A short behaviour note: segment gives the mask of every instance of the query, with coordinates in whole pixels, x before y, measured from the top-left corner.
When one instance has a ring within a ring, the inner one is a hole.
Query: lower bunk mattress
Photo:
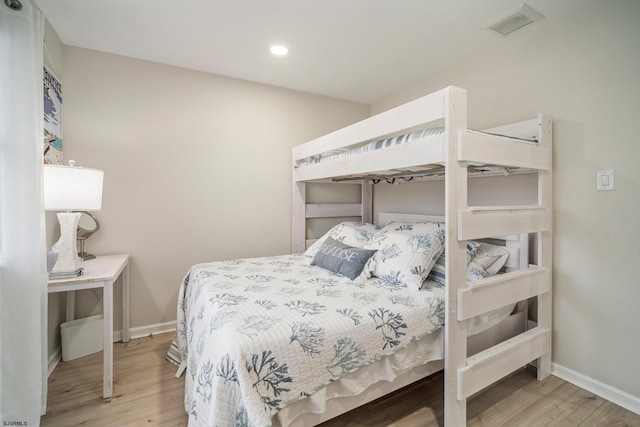
[[[436,286],[425,286],[419,291],[395,287],[385,280],[374,278],[358,283],[311,264],[311,258],[302,254],[207,263],[193,266],[184,279],[179,292],[177,334],[167,357],[173,363],[185,365],[185,404],[190,426],[255,426],[286,425],[300,419],[307,412],[316,413],[324,411],[325,399],[358,394],[374,383],[383,380],[390,381],[414,368],[443,358],[443,345],[440,331],[444,321],[444,288]],[[470,328],[475,333],[509,315],[511,306],[475,321]]]

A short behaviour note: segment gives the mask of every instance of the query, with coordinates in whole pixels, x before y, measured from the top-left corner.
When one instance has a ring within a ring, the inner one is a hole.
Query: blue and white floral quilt
[[[185,404],[190,426],[270,426],[272,416],[280,409],[306,396],[349,373],[389,355],[442,326],[444,321],[444,290],[440,288],[418,291],[394,287],[391,283],[376,278],[357,283],[310,264],[311,258],[304,255],[281,256],[216,262],[193,266],[184,279],[179,293],[176,344],[182,360],[186,360]]]

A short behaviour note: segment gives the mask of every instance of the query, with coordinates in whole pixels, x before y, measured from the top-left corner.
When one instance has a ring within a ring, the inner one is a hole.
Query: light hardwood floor
[[[60,362],[50,377],[47,414],[41,420],[41,426],[187,426],[187,417],[183,408],[184,378],[174,378],[176,369],[164,359],[173,334],[161,334],[114,345],[114,395],[111,399],[102,400],[102,352],[68,362]],[[468,427],[522,426],[640,426],[640,416],[552,376],[541,382],[537,381],[533,370],[523,369],[470,399],[468,405]],[[443,426],[443,374],[438,374],[324,424],[323,427],[368,426],[420,427]]]

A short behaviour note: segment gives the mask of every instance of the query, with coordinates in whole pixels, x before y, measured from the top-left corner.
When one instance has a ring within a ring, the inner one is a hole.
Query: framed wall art
[[[44,114],[44,134],[43,138],[44,164],[62,164],[63,160],[62,118],[62,86],[59,80],[44,66],[43,82]]]

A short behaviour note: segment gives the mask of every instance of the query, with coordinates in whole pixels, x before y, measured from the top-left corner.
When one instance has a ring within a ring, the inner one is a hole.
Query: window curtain
[[[0,425],[19,425],[38,426],[46,405],[47,367],[46,323],[47,297],[46,252],[42,190],[43,136],[43,42],[44,20],[42,13],[27,0],[21,0],[22,10],[9,9],[5,1],[0,2]]]

